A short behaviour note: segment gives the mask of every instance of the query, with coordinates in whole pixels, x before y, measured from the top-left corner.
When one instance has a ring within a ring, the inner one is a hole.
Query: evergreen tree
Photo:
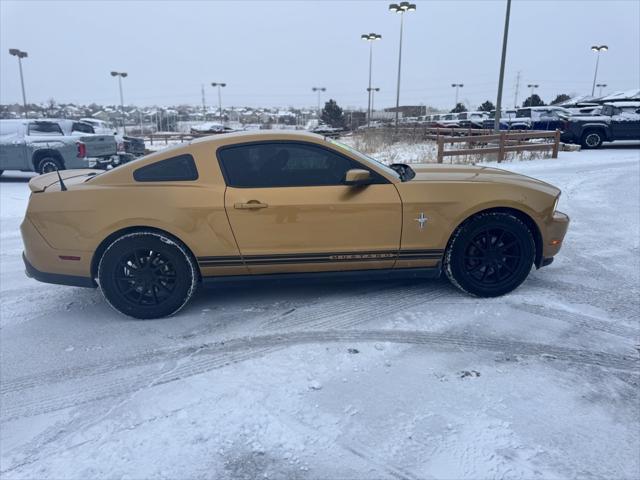
[[[337,104],[335,100],[331,99],[326,102],[321,114],[321,118],[323,122],[329,125],[334,128],[342,128],[344,125],[344,116],[343,111]]]
[[[545,104],[542,100],[538,95],[534,93],[533,95],[527,98],[523,104],[523,107],[527,107],[544,106]]]
[[[454,109],[451,110],[451,113],[457,113],[466,112],[468,111],[464,104],[458,102]]]
[[[570,100],[571,97],[569,95],[565,94],[558,94],[556,98],[551,102],[551,105],[554,105]]]
[[[487,100],[478,107],[479,112],[480,111],[489,112],[496,109],[494,105],[491,101]]]

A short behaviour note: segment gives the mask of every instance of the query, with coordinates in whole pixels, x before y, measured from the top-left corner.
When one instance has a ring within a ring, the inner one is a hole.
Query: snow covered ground
[[[1,384],[0,477],[5,478],[214,478],[218,479],[395,478],[640,478],[639,327],[640,307],[640,150],[623,148],[560,154],[560,158],[503,164],[507,168],[546,180],[564,189],[559,207],[573,219],[563,248],[553,265],[535,272],[515,293],[488,301],[463,295],[443,281],[355,283],[273,284],[204,290],[175,318],[138,322],[111,311],[98,291],[41,284],[24,277],[18,228],[28,198],[27,174],[7,172],[0,179],[0,348]]]

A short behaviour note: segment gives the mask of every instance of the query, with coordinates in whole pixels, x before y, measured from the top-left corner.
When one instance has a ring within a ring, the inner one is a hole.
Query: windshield
[[[348,152],[356,157],[364,163],[370,165],[372,164],[383,169],[387,173],[391,175],[396,178],[401,179],[401,177],[398,172],[387,165],[347,145],[332,139],[327,139],[327,141],[336,146]]]

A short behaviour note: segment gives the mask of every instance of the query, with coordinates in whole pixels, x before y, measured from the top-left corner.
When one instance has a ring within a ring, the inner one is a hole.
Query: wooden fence
[[[555,131],[506,131],[490,134],[476,134],[465,136],[446,136],[427,134],[424,138],[436,141],[438,146],[437,157],[437,163],[443,163],[444,157],[467,155],[478,155],[497,154],[497,161],[502,162],[505,158],[507,153],[511,152],[534,151],[552,151],[552,158],[557,158],[560,141],[560,130]],[[465,148],[459,148],[448,150],[444,149],[446,145],[460,144],[461,143],[467,144]],[[539,139],[551,139],[553,142],[530,142]]]

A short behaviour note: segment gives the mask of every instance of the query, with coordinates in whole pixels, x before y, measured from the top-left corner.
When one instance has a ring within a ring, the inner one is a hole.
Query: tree
[[[489,112],[496,109],[494,105],[491,101],[487,100],[478,107],[479,112],[480,111]]]
[[[544,106],[545,104],[542,100],[537,94],[533,94],[533,95],[529,97],[524,101],[523,106],[523,107],[527,107]]]
[[[337,104],[335,100],[331,99],[326,102],[321,114],[321,118],[323,122],[329,125],[334,128],[342,128],[344,125],[344,116],[343,111]]]
[[[454,109],[451,110],[451,113],[459,113],[468,111],[464,104],[460,103],[457,103]]]
[[[571,99],[571,97],[569,95],[565,94],[558,94],[555,99],[551,102],[551,105],[555,105],[566,101]]]

